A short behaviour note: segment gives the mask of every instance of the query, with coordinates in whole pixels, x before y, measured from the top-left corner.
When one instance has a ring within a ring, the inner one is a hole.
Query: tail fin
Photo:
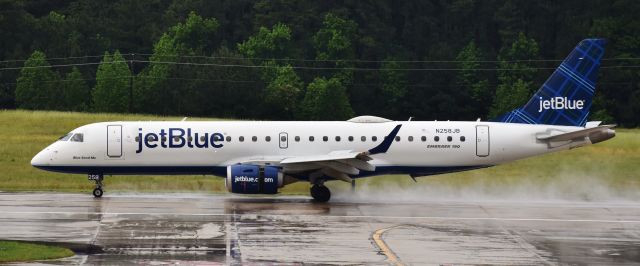
[[[507,113],[491,121],[510,123],[541,124],[576,126],[585,127],[595,90],[595,86],[601,59],[604,53],[605,40],[601,39],[586,39],[581,41],[526,104],[522,107]]]

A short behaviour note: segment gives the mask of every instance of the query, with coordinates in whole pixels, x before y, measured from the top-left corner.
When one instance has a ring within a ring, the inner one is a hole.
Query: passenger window
[[[267,142],[270,142],[271,138],[270,136],[266,136],[265,139]]]
[[[439,142],[439,136],[435,136],[434,139],[434,141]]]
[[[76,133],[70,140],[73,142],[83,142],[83,134],[81,133]]]
[[[287,140],[286,136],[281,136],[280,139],[280,141],[284,142],[288,141]]]
[[[448,136],[447,139],[448,142],[451,142],[452,141],[452,137],[450,136]]]
[[[408,139],[409,142],[412,142],[414,138],[412,137],[414,136],[409,136]]]
[[[377,137],[376,136],[372,136],[372,141],[375,141],[373,142],[377,141]]]
[[[240,142],[243,142],[244,140],[244,136],[240,136],[239,139]]]
[[[165,142],[167,141],[167,137],[162,137],[162,141]],[[203,139],[204,141],[204,138]]]
[[[300,140],[300,137],[299,136],[295,136],[294,140],[297,142],[301,141]]]
[[[139,142],[140,141],[140,137],[138,136],[137,136],[133,139],[135,139],[135,142]]]
[[[232,138],[230,136],[226,136],[226,142],[231,142]]]
[[[465,136],[460,136],[460,140],[461,142],[465,142],[466,138],[465,140]]]
[[[180,140],[180,137],[174,137],[174,141],[177,142]]]
[[[205,136],[201,136],[200,139],[201,142],[204,142],[205,140]]]
[[[341,137],[340,136],[336,136],[335,139],[338,143],[341,139]]]
[[[361,141],[364,142],[366,141],[366,136],[361,136]]]
[[[421,139],[422,142],[425,142],[427,140],[426,136],[422,136]]]
[[[323,136],[323,141],[326,142],[328,141],[328,137],[327,136]]]
[[[348,139],[351,143],[354,139],[354,137],[353,136],[349,136]]]
[[[72,135],[72,133],[69,133],[63,136],[58,139],[60,141],[65,141],[69,140],[69,139]]]
[[[400,136],[396,136],[395,139],[396,143],[397,142],[401,140],[401,137]]]
[[[257,141],[257,137],[255,136],[253,136],[252,139],[253,142],[256,142]]]
[[[314,141],[314,136],[309,136],[309,141],[312,142]]]
[[[188,138],[188,142],[192,142],[193,141],[193,137],[189,136]]]

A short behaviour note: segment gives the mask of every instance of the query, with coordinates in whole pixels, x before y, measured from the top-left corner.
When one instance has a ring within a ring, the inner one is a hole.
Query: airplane
[[[226,178],[226,187],[229,192],[243,194],[276,194],[280,188],[295,182],[310,182],[310,195],[317,202],[327,202],[332,195],[325,182],[337,180],[354,183],[357,178],[389,174],[408,174],[411,178],[483,168],[525,158],[602,142],[615,136],[614,125],[602,125],[599,121],[587,122],[605,44],[604,39],[586,39],[580,42],[525,105],[489,121],[395,121],[373,116],[359,116],[346,121],[184,121],[143,122],[121,121],[95,123],[78,127],[41,151],[33,157],[31,164],[40,169],[64,173],[87,174],[89,180],[96,183],[92,195],[98,198],[103,195],[103,180],[105,175],[138,175],[179,174],[215,175]]]

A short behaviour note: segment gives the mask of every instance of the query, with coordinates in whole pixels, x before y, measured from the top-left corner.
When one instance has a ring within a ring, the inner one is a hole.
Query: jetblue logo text
[[[566,97],[553,97],[548,100],[544,100],[540,96],[539,108],[538,112],[542,112],[542,110],[547,110],[551,109],[556,110],[571,110],[580,109],[580,110],[584,108],[585,100],[570,100]]]
[[[222,148],[224,137],[221,133],[192,133],[191,127],[186,129],[178,128],[170,128],[165,131],[165,129],[161,129],[159,133],[143,133],[141,128],[139,128],[138,139],[138,148],[135,153],[142,153],[143,147],[152,149],[159,146],[163,148],[180,148],[184,147],[193,148]]]
[[[261,180],[260,179],[256,177],[240,176],[235,176],[233,180],[234,180],[234,183],[238,183],[238,182],[242,183],[247,182],[253,183],[257,183]],[[275,179],[273,178],[264,178],[264,183],[273,183]]]

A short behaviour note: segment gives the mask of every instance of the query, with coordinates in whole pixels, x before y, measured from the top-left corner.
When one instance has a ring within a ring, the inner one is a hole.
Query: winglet
[[[384,138],[383,142],[377,146],[373,148],[368,151],[368,155],[370,155],[382,153],[386,153],[389,148],[391,145],[394,139],[398,133],[402,125],[400,124],[399,124],[392,130],[388,136]]]

